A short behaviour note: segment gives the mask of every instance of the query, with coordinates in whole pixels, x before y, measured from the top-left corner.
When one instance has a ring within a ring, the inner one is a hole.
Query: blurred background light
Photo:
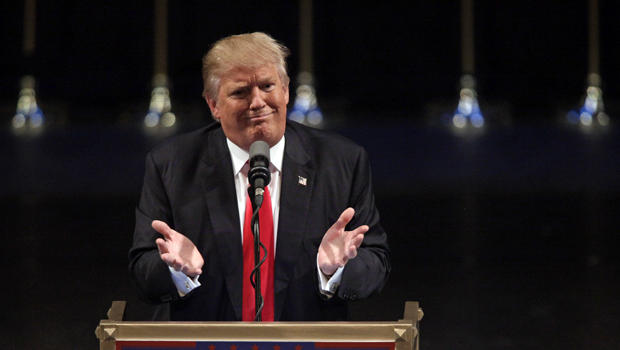
[[[37,103],[35,88],[36,82],[34,76],[27,75],[22,78],[20,83],[21,87],[17,103],[16,112],[12,120],[11,126],[15,132],[36,132],[43,128],[45,120],[43,112]]]
[[[172,111],[172,107],[169,88],[168,67],[168,0],[154,0],[153,25],[154,25],[153,50],[153,55],[154,71],[152,81],[152,89],[148,112],[144,118],[144,123],[145,129],[149,134],[158,133],[169,134],[175,130],[177,119],[175,115]]]
[[[313,51],[313,0],[299,0],[299,73],[297,76],[297,86],[293,106],[289,112],[288,118],[297,122],[319,128],[324,127],[324,116],[318,104],[315,88],[315,79],[313,71],[314,65],[313,60],[314,56]]]
[[[475,88],[475,80],[473,76],[468,74],[466,74],[461,77],[460,82],[461,88],[459,94],[459,100],[456,108],[453,113],[451,126],[461,133],[470,129],[479,131],[485,126],[485,119],[482,113],[479,105]]]
[[[603,101],[602,80],[600,73],[600,43],[599,20],[599,0],[588,0],[588,70],[586,91],[581,104],[577,110],[569,111],[566,116],[568,124],[579,125],[581,130],[590,133],[595,130],[602,131],[607,129],[610,123],[610,118],[606,113]]]
[[[315,90],[313,86],[313,78],[310,72],[301,72],[298,77],[298,86],[296,90],[296,94],[293,106],[289,114],[289,119],[305,124],[317,127],[321,126],[323,122],[323,115],[318,105]]]
[[[160,126],[166,128],[174,126],[176,122],[176,118],[174,114],[171,110],[172,108],[169,90],[167,86],[167,77],[163,74],[156,74],[153,80],[153,88],[149,105],[149,110],[144,119],[144,125],[148,128],[152,128]]]
[[[606,129],[610,123],[610,119],[604,108],[603,97],[603,93],[600,84],[601,79],[599,74],[594,73],[588,74],[588,85],[584,94],[583,101],[577,109],[571,110],[566,114],[566,121],[572,125],[578,126],[585,131],[592,131],[594,128],[602,130]]]
[[[474,77],[475,67],[474,25],[474,7],[473,0],[461,0],[461,6],[460,10],[461,20],[460,26],[461,32],[461,72],[459,98],[457,106],[452,115],[452,129],[459,134],[467,134],[471,132],[478,132],[485,126],[485,121],[479,105],[476,89],[476,81]]]

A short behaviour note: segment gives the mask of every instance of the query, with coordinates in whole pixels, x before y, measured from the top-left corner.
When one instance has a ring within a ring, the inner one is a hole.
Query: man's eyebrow
[[[249,86],[250,85],[246,82],[242,82],[241,81],[237,82],[232,82],[227,86],[232,89],[245,88]]]

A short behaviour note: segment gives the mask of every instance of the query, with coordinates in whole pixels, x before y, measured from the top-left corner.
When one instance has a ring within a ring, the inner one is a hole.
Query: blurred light
[[[480,129],[484,127],[485,123],[484,117],[481,112],[477,98],[477,94],[475,90],[475,81],[472,75],[463,75],[460,81],[461,85],[461,89],[459,93],[459,100],[456,109],[452,115],[451,122],[452,126],[459,130],[465,130],[469,125],[475,129]]]
[[[579,117],[580,123],[585,126],[591,126],[592,124],[592,115],[589,113],[584,111],[584,112],[581,113]]]
[[[588,87],[587,92],[587,97],[585,98],[584,105],[584,109],[591,114],[595,113],[598,109],[598,102],[600,98],[600,89],[593,87]]]
[[[606,128],[610,123],[610,118],[604,111],[604,106],[602,96],[602,91],[598,85],[591,85],[586,88],[586,92],[581,107],[577,110],[572,110],[568,112],[566,116],[568,123],[575,125],[579,125],[582,129],[587,130],[598,127]],[[588,79],[590,83],[600,83],[600,77],[597,75],[590,75]]]
[[[25,127],[26,123],[26,119],[25,115],[21,113],[17,113],[13,118],[12,123],[13,128],[18,129]]]
[[[31,115],[31,127],[35,128],[39,128],[43,126],[44,119],[43,121],[43,115],[40,113],[36,113],[35,111],[35,113]]]
[[[161,118],[161,122],[162,126],[167,127],[171,127],[175,125],[176,119],[175,114],[174,114],[171,112],[165,112]]]
[[[610,119],[608,115],[604,112],[599,112],[597,116],[597,120],[600,125],[605,127],[609,125]]]
[[[323,121],[323,116],[320,110],[316,109],[309,112],[307,117],[308,121],[311,125],[316,125],[314,126],[321,124]]]
[[[146,116],[144,122],[145,126],[151,128],[152,128],[158,125],[159,123],[159,115],[155,112],[149,112]]]
[[[45,118],[42,111],[37,104],[35,88],[36,82],[34,77],[28,75],[23,77],[20,82],[21,87],[16,108],[16,112],[11,123],[12,127],[15,131],[28,129],[32,131],[39,131],[44,125]]]
[[[300,111],[296,110],[293,110],[289,115],[289,119],[300,123],[304,123],[305,117],[304,113]]]
[[[305,111],[309,110],[313,104],[316,104],[316,100],[314,94],[313,88],[309,85],[300,85],[296,90],[296,97],[294,105],[294,109]]]
[[[484,126],[484,119],[480,113],[475,113],[471,115],[470,120],[472,124],[475,128],[480,128]]]
[[[177,120],[175,114],[171,112],[171,102],[169,90],[167,86],[168,80],[166,74],[156,74],[153,79],[153,88],[149,105],[149,110],[144,119],[144,124],[147,129],[151,129],[159,127],[166,128],[171,128],[176,125]]]
[[[453,125],[457,128],[461,129],[465,127],[466,127],[467,121],[465,117],[461,114],[458,114],[458,113],[453,116],[452,121]]]
[[[293,106],[288,116],[288,119],[317,127],[323,123],[324,119],[323,115],[318,105],[313,83],[313,79],[311,74],[307,72],[301,72],[298,76],[298,86],[296,90],[296,95]]]
[[[472,94],[469,89],[463,89],[461,92],[461,97],[458,104],[457,111],[461,114],[465,116],[470,115],[472,112],[474,103]]]

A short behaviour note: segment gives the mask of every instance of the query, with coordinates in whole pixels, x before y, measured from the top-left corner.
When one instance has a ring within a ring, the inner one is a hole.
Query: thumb
[[[342,212],[340,216],[336,222],[333,226],[336,230],[343,230],[353,217],[355,213],[355,211],[353,208],[349,207]]]
[[[175,231],[170,228],[167,223],[164,222],[159,220],[154,220],[151,225],[153,229],[154,229],[159,233],[163,235],[167,240],[171,239],[172,235]]]

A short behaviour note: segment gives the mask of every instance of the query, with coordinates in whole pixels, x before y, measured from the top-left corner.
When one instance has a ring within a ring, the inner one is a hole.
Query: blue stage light
[[[594,127],[607,127],[610,122],[609,116],[605,113],[602,95],[602,91],[600,87],[593,85],[586,87],[586,93],[583,100],[583,103],[578,110],[572,110],[568,112],[566,116],[567,120],[570,124],[577,125],[588,130]],[[601,80],[598,77],[595,81]]]
[[[312,76],[308,73],[301,73],[298,80],[300,81],[299,85],[296,90],[296,94],[292,109],[289,113],[288,118],[301,123],[318,127],[323,123],[324,119],[323,114],[318,104],[315,90],[312,84]]]
[[[473,112],[470,117],[470,121],[473,127],[480,128],[484,126],[484,119],[481,113],[477,112]]]
[[[15,131],[26,129],[37,130],[41,129],[44,125],[45,117],[41,109],[37,104],[35,88],[35,79],[31,76],[26,76],[21,79],[21,89],[19,95],[15,114],[12,120],[12,126]]]
[[[461,85],[462,87],[460,91],[458,104],[452,116],[452,125],[458,129],[464,129],[469,126],[478,129],[482,128],[485,124],[485,119],[481,111],[477,98],[477,94],[474,88],[475,83],[472,77],[467,75],[461,78]]]

